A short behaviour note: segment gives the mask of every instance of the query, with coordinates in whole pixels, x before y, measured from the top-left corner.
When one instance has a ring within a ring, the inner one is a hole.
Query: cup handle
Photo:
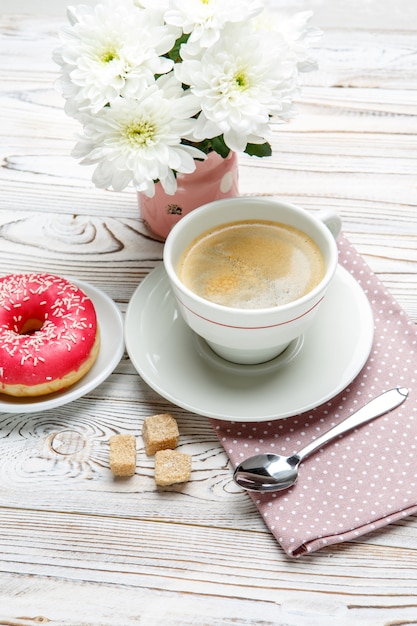
[[[341,231],[342,227],[342,220],[338,214],[331,210],[324,210],[319,212],[317,216],[319,220],[323,222],[328,228],[332,234],[335,239],[337,238]]]

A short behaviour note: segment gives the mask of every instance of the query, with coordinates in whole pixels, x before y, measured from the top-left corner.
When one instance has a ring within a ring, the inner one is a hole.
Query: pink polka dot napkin
[[[301,463],[298,482],[289,490],[267,494],[250,494],[268,527],[287,554],[296,557],[336,543],[348,541],[417,512],[417,402],[416,385],[417,363],[416,355],[417,329],[399,305],[387,291],[347,239],[342,236],[338,239],[339,261],[354,277],[367,295],[373,309],[375,333],[371,354],[362,370],[350,385],[333,399],[311,411],[282,420],[254,423],[229,422],[210,420],[233,465],[254,454],[269,452],[286,455],[293,454],[313,439],[347,417],[352,412],[380,393],[396,386],[409,388],[409,396],[400,407],[331,442]]]

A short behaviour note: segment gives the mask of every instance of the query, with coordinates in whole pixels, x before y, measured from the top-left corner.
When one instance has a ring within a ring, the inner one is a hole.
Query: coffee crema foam
[[[305,233],[291,226],[271,221],[255,220],[247,220],[224,224],[207,231],[193,241],[183,254],[179,262],[178,275],[181,281],[192,291],[201,297],[227,307],[250,309],[270,308],[288,303],[298,299],[313,289],[321,280],[324,274],[324,259],[316,243]]]

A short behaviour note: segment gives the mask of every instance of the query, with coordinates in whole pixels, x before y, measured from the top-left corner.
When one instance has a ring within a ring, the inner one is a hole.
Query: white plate
[[[307,411],[334,397],[354,379],[365,363],[372,347],[374,327],[371,308],[366,296],[354,278],[343,268],[339,266],[333,282],[313,324],[300,343],[291,346],[289,359],[282,357],[263,365],[233,365],[216,356],[185,324],[176,307],[165,271],[162,265],[151,272],[134,293],[128,307],[125,320],[125,341],[129,356],[139,374],[152,388],[169,401],[192,412],[223,420],[254,422],[284,418]]]
[[[100,349],[97,359],[87,374],[75,384],[63,391],[37,397],[28,398],[8,396],[0,393],[0,412],[17,413],[31,413],[58,407],[77,399],[94,389],[110,375],[119,362],[124,352],[123,327],[123,320],[120,310],[110,297],[90,284],[77,280],[69,279],[80,288],[90,297],[94,305],[100,330]]]

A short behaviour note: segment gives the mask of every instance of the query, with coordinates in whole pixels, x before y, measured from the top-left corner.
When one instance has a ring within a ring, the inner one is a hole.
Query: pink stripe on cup
[[[291,323],[300,319],[309,314],[313,310],[320,304],[324,297],[324,296],[315,303],[312,307],[302,314],[288,321],[270,325],[253,327],[239,326],[230,325],[214,321],[207,318],[199,314],[198,314],[187,306],[177,297],[178,301],[181,302],[182,306],[195,316],[207,322],[224,327],[245,330],[260,330],[282,326]]]

